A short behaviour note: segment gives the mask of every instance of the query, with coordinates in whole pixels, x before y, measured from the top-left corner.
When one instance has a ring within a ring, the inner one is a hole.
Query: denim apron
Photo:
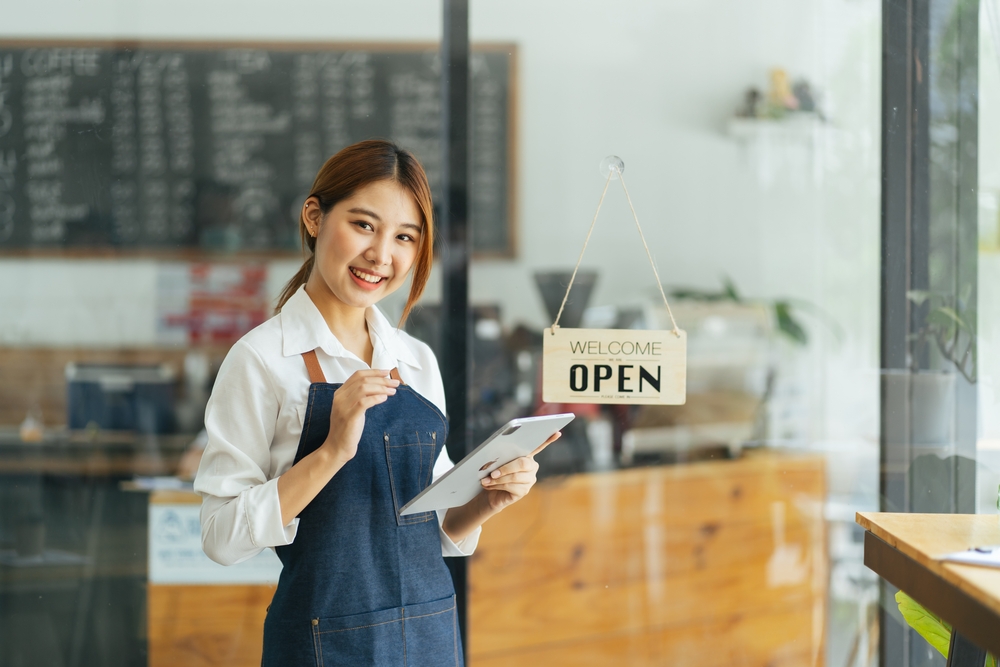
[[[398,510],[431,482],[433,467],[447,436],[447,420],[435,406],[411,388],[401,383],[395,395],[366,411],[364,429],[355,458],[347,463],[301,513],[294,543],[275,549],[284,566],[264,624],[263,666],[346,665],[421,666],[463,665],[452,579],[442,557],[439,527],[435,511],[401,517]],[[319,448],[328,436],[333,395],[341,385],[326,383],[314,351],[303,354],[311,380],[307,410],[295,462]]]

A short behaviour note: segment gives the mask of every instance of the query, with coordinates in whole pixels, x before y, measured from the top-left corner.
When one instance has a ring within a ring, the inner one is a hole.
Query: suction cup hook
[[[602,160],[600,164],[600,172],[603,177],[607,178],[610,171],[611,175],[611,180],[617,180],[624,170],[624,162],[620,157],[613,155],[609,155]]]

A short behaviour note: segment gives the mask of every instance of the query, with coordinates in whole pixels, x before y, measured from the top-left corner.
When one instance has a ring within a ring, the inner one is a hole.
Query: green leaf
[[[726,296],[731,300],[735,302],[740,302],[741,300],[735,285],[731,278],[726,275],[723,279],[723,290]]]
[[[804,328],[792,317],[790,305],[784,301],[779,301],[774,304],[775,313],[778,329],[793,341],[801,345],[807,344],[808,340],[808,336]]]
[[[943,656],[947,659],[951,635],[951,626],[900,590],[895,596],[900,611],[907,623]]]
[[[712,302],[719,301],[725,298],[724,294],[717,292],[686,288],[677,288],[670,292],[671,297],[680,300],[690,300]]]
[[[974,337],[976,333],[973,329],[968,320],[964,318],[954,309],[946,307],[938,309],[947,317],[954,321],[960,329],[965,331]]]
[[[963,320],[954,309],[947,307],[943,307],[936,310],[941,313],[946,317],[949,318],[959,325],[964,328],[967,326]]]
[[[845,336],[844,330],[837,321],[837,320],[821,308],[806,300],[791,298],[782,300],[789,305],[790,309],[794,308],[798,311],[803,311],[812,315],[823,322],[829,329],[838,345],[842,343]]]
[[[971,283],[966,283],[961,290],[958,297],[958,300],[963,303],[967,303],[970,299],[972,292],[972,287]]]
[[[918,305],[923,304],[926,300],[932,296],[931,292],[920,290],[909,290],[906,295],[908,299]]]
[[[936,308],[928,313],[926,320],[928,327],[936,335],[944,334],[945,338],[952,338],[957,328],[956,318],[952,314],[951,309],[943,308]]]

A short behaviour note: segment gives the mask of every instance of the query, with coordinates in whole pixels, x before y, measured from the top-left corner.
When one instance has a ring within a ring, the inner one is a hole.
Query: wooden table
[[[936,559],[945,554],[978,546],[1000,544],[1000,518],[995,515],[981,515],[874,513],[857,513],[856,522],[865,529],[864,558],[865,565],[953,626],[949,664],[983,665],[984,649],[1000,656],[1000,569],[944,562]]]

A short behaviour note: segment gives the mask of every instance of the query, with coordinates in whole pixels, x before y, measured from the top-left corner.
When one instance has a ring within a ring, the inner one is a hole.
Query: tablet
[[[571,413],[513,419],[503,426],[436,481],[411,500],[401,509],[400,514],[405,515],[460,506],[470,501],[483,490],[480,480],[512,460],[530,454],[546,440],[576,417]]]

